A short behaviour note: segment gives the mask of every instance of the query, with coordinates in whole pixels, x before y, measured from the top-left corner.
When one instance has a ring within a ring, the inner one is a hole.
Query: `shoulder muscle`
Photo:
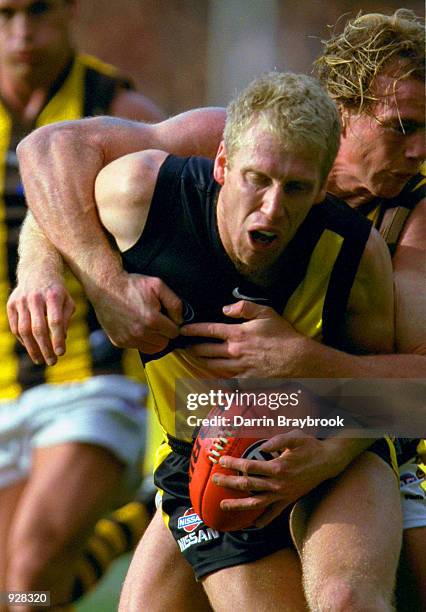
[[[114,236],[120,250],[123,251],[133,246],[140,236],[145,226],[160,167],[168,154],[162,151],[154,150],[146,150],[121,157],[107,165],[97,176],[95,184],[95,198],[100,219],[107,230]]]

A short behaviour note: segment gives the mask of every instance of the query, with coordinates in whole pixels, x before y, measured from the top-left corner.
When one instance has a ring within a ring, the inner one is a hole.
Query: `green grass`
[[[118,559],[111,567],[109,571],[100,582],[95,590],[82,599],[76,607],[77,612],[117,612],[120,591],[131,557],[131,553]]]

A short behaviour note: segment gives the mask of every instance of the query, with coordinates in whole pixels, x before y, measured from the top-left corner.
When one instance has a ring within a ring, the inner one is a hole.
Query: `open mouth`
[[[258,244],[269,245],[273,243],[277,237],[275,233],[267,231],[254,230],[249,233],[254,243]]]

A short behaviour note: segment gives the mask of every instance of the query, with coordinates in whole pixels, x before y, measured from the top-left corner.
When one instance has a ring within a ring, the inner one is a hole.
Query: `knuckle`
[[[61,300],[64,294],[64,289],[60,287],[56,286],[50,286],[46,291],[46,297],[51,300],[57,301]]]
[[[239,488],[242,490],[250,490],[252,487],[250,482],[250,478],[246,475],[241,477],[240,478],[238,485],[239,483]]]
[[[157,317],[157,313],[151,310],[148,310],[144,315],[144,325],[149,328],[153,327],[156,321]]]
[[[228,342],[228,346],[227,347],[229,356],[235,359],[239,359],[242,355],[241,347],[237,344],[234,342]]]
[[[58,315],[53,315],[55,316],[52,316],[49,323],[51,327],[56,328],[58,328],[62,326],[63,321],[62,317]]]
[[[21,323],[18,327],[19,335],[24,339],[30,337],[31,333],[31,328],[29,324],[25,323]]]
[[[147,281],[148,287],[149,285],[152,289],[157,290],[161,287],[162,283],[161,279],[158,277],[148,277]]]
[[[282,475],[283,473],[283,468],[280,462],[276,462],[272,461],[270,463],[271,470],[271,474],[276,477],[278,477]]]
[[[44,329],[42,325],[38,324],[33,324],[32,327],[32,332],[33,336],[38,337],[42,336],[44,333]]]

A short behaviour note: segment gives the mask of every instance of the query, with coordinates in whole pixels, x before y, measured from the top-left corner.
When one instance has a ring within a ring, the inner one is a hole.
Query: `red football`
[[[252,459],[264,459],[273,458],[256,450],[266,439],[239,437],[225,433],[215,438],[205,437],[202,430],[195,440],[192,452],[189,472],[190,480],[189,488],[191,501],[194,510],[207,526],[222,531],[234,531],[252,526],[256,519],[263,513],[265,509],[241,511],[223,511],[220,507],[220,502],[225,499],[238,499],[250,496],[250,492],[234,490],[216,485],[212,480],[213,474],[218,473],[229,475],[239,473],[234,470],[223,468],[218,462],[220,456],[227,455]]]

